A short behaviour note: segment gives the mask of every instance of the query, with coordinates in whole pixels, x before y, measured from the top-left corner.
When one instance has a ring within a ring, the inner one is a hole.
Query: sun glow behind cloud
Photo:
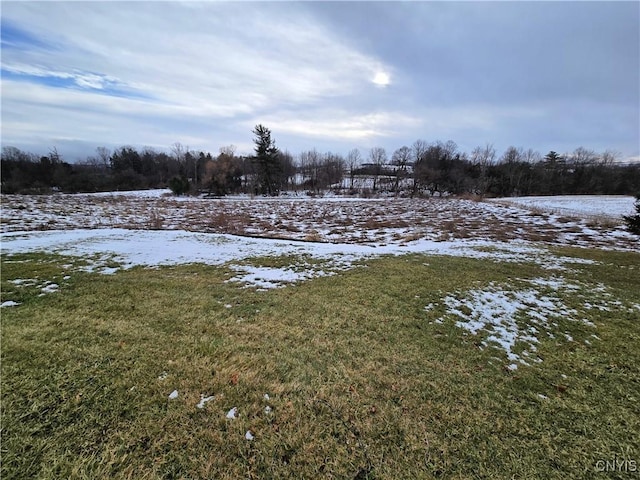
[[[419,118],[399,112],[354,113],[343,110],[322,111],[320,117],[327,120],[319,120],[316,116],[312,118],[291,112],[277,117],[267,118],[268,124],[273,126],[277,131],[290,133],[312,138],[330,138],[354,142],[370,147],[383,138],[400,134],[402,129],[412,129],[423,123]]]
[[[320,146],[345,153],[353,147],[384,146],[388,151],[421,138],[429,141],[453,139],[465,149],[490,141],[500,150],[512,145],[559,151],[583,146],[597,150],[618,149],[627,157],[639,155],[639,12],[623,2],[380,2],[122,2],[9,2],[2,3],[2,143],[45,153],[54,145],[65,153],[61,139],[93,146],[121,144],[167,146],[178,141],[191,147],[213,151],[229,143],[251,147],[251,127],[260,122],[272,129],[279,146],[294,152]],[[372,19],[384,26],[384,34],[371,29]]]
[[[91,3],[54,4],[10,5],[11,26],[20,19],[20,27],[11,27],[12,38],[3,37],[3,45],[12,45],[3,52],[3,140],[25,137],[23,127],[28,116],[33,124],[29,136],[38,131],[44,144],[72,136],[101,144],[107,140],[96,133],[110,130],[114,142],[139,142],[147,144],[169,144],[187,135],[200,140],[195,148],[218,149],[215,140],[206,137],[219,128],[215,123],[223,121],[228,127],[236,123],[258,123],[266,115],[277,117],[280,110],[294,106],[307,112],[316,111],[319,125],[329,122],[317,107],[332,99],[356,98],[361,95],[362,72],[375,72],[381,64],[380,60],[357,50],[300,11],[287,7],[285,16],[279,4],[257,5],[250,9],[234,4],[198,4],[198,15],[193,15],[193,10],[171,2],[151,6],[134,2],[126,4],[126,15],[109,3]],[[250,134],[250,129],[230,137],[216,142],[241,144]],[[132,118],[137,122],[137,141],[131,138]],[[43,115],[43,110],[65,112],[59,116]],[[242,26],[229,22],[228,18],[243,18]],[[138,22],[139,17],[153,27],[145,30]],[[65,30],[55,31],[52,26],[65,23]],[[106,101],[105,96],[119,97],[123,100]],[[187,131],[197,117],[201,123]],[[96,120],[87,121],[92,109]],[[70,15],[78,21],[61,21]],[[28,92],[36,96],[30,102]],[[55,50],[46,46],[56,43]]]
[[[375,84],[383,87],[388,86],[391,82],[390,75],[387,73],[380,71],[378,71],[375,75],[372,81]]]

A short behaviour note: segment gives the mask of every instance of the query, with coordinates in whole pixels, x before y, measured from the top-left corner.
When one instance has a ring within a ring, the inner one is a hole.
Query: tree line
[[[3,193],[89,192],[144,189],[169,187],[175,194],[205,193],[215,196],[234,194],[277,195],[287,190],[316,195],[331,190],[337,193],[357,195],[382,193],[405,196],[462,195],[466,194],[498,196],[578,194],[637,194],[640,189],[640,163],[619,163],[615,154],[609,151],[599,153],[580,147],[567,155],[551,151],[544,155],[531,149],[508,147],[500,156],[492,145],[478,146],[470,152],[461,151],[455,142],[417,140],[410,146],[402,146],[389,155],[383,147],[374,147],[364,154],[357,149],[351,150],[346,156],[330,152],[321,153],[314,149],[302,152],[296,156],[277,148],[269,129],[259,124],[253,129],[255,149],[252,156],[237,155],[235,146],[222,147],[216,156],[209,152],[191,150],[179,143],[172,145],[169,152],[123,146],[111,151],[103,147],[97,148],[95,154],[78,163],[67,163],[54,148],[45,156],[40,156],[12,147],[3,147],[1,157],[1,187]]]

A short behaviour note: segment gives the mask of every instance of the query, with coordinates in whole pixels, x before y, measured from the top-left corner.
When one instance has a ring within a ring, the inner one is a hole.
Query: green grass
[[[640,311],[632,306],[640,303],[640,254],[563,249],[556,254],[596,260],[597,264],[571,265],[568,271],[550,272],[534,264],[516,264],[447,257],[403,256],[366,261],[366,267],[265,292],[224,282],[235,274],[227,268],[196,265],[123,271],[113,275],[83,273],[69,259],[39,255],[2,257],[2,300],[17,300],[21,306],[2,309],[2,479],[46,478],[352,478],[629,478],[630,472],[597,472],[596,461],[619,459],[640,463]],[[553,275],[580,285],[580,291],[557,292],[564,302],[597,327],[559,318],[556,338],[541,336],[538,352],[544,362],[509,372],[505,353],[493,348],[479,348],[479,339],[459,329],[442,304],[443,297],[494,284],[516,289],[525,280]],[[42,296],[39,285],[18,286],[8,280],[22,278],[59,282],[60,291]],[[258,259],[255,264],[283,266],[296,259]],[[608,305],[609,311],[584,308],[585,298]],[[202,394],[215,396],[203,409],[195,408]],[[231,407],[238,407],[239,419],[230,420],[224,417]],[[174,388],[180,392],[176,400],[167,400]],[[574,342],[561,338],[561,332],[570,332]],[[252,442],[244,438],[248,429],[256,436]]]

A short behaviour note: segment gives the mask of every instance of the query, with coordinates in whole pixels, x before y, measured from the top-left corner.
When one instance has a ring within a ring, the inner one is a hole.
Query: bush
[[[190,187],[189,181],[184,177],[176,176],[170,180],[168,185],[170,189],[175,195],[180,196],[185,194],[189,191]]]
[[[627,215],[623,216],[625,222],[629,231],[637,235],[640,235],[640,193],[636,197],[635,207],[636,213],[635,215]]]

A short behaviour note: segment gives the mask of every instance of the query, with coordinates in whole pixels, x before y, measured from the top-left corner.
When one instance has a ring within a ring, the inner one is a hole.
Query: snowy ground
[[[506,199],[499,199],[493,200],[497,203],[508,204],[546,211],[561,214],[575,216],[583,218],[588,217],[606,217],[618,219],[622,216],[634,212],[634,205],[635,201],[634,197],[629,196],[609,195],[592,196],[588,195],[569,195],[565,196],[541,196],[517,197]]]
[[[640,304],[624,304],[616,299],[605,285],[593,285],[567,282],[562,276],[552,276],[545,278],[539,278],[531,280],[515,280],[510,286],[492,284],[481,289],[453,293],[442,299],[447,311],[446,317],[454,319],[456,325],[473,335],[480,335],[484,337],[480,344],[481,348],[495,347],[504,351],[509,362],[508,369],[515,370],[520,365],[530,365],[543,362],[537,354],[537,345],[543,337],[555,339],[558,331],[562,341],[575,341],[570,333],[560,328],[560,322],[567,322],[581,324],[593,330],[589,338],[585,340],[586,344],[599,340],[596,324],[584,318],[578,309],[568,307],[561,296],[568,293],[579,306],[582,312],[591,310],[606,311],[618,311],[623,315],[640,311]],[[427,312],[436,307],[433,303],[426,307]],[[437,319],[435,323],[442,323],[443,319]]]
[[[573,318],[576,312],[565,307],[559,297],[541,290],[552,288],[565,292],[577,287],[557,279],[557,275],[574,264],[588,261],[550,254],[550,245],[572,245],[624,250],[638,250],[638,240],[625,231],[618,216],[633,209],[632,197],[547,198],[509,199],[508,203],[447,199],[364,199],[331,197],[314,200],[305,196],[278,198],[174,198],[158,190],[130,193],[38,196],[2,196],[2,254],[33,252],[55,253],[81,259],[85,269],[108,274],[138,265],[150,267],[192,263],[226,265],[236,274],[228,281],[260,289],[276,288],[315,277],[327,276],[352,267],[356,262],[377,256],[416,253],[470,257],[511,262],[535,262],[549,270],[549,277],[517,290],[494,286],[484,290],[450,293],[441,302],[458,326],[475,335],[482,330],[490,333],[484,344],[503,348],[514,369],[519,364],[535,362],[535,344],[557,317]],[[36,284],[43,294],[56,294],[61,287],[52,280],[9,279],[17,287]],[[289,264],[278,268],[259,265],[258,257],[287,257]],[[590,216],[608,211],[607,221],[596,221]],[[3,298],[2,307],[19,307],[19,303]],[[571,218],[558,212],[559,207],[572,212]],[[640,310],[639,304],[623,307]]]
[[[31,196],[3,195],[2,200],[1,228],[3,233],[20,231],[119,228],[141,230],[184,230],[193,232],[229,234],[336,243],[402,244],[418,240],[448,241],[465,239],[499,241],[526,240],[538,242],[621,249],[637,248],[637,241],[626,232],[619,215],[595,219],[589,215],[568,216],[544,210],[535,210],[513,204],[441,198],[431,199],[365,199],[334,197],[313,199],[303,195],[278,198],[252,198],[244,197],[213,199],[167,196],[165,191],[134,193]],[[596,197],[590,203],[595,211],[599,198],[605,210],[609,197]],[[628,207],[632,212],[633,198],[625,196]]]
[[[167,190],[70,195],[30,196],[2,195],[2,249],[4,253],[43,250],[84,257],[112,258],[123,266],[144,265],[148,266],[198,262],[221,264],[235,260],[259,256],[303,255],[339,263],[367,256],[421,252],[433,254],[480,256],[522,261],[546,254],[541,245],[573,245],[622,249],[637,249],[637,240],[626,232],[621,222],[612,218],[601,224],[579,218],[569,218],[517,206],[518,201],[528,207],[544,200],[547,205],[570,204],[567,197],[532,197],[508,200],[509,204],[443,198],[433,199],[368,199],[336,197],[310,198],[303,194],[277,198],[239,197],[216,199],[171,196]],[[622,205],[633,206],[633,197],[598,197],[574,199],[574,205],[588,205],[591,212],[606,210],[613,202],[621,212]]]
[[[122,268],[199,263],[214,265],[231,264],[233,269],[242,274],[238,278],[257,285],[264,280],[276,286],[318,276],[326,275],[350,267],[356,261],[382,255],[397,255],[416,253],[482,258],[513,262],[533,261],[551,269],[563,269],[566,264],[582,262],[578,259],[549,255],[548,251],[525,242],[504,242],[480,240],[453,240],[449,241],[417,240],[405,243],[379,245],[346,243],[332,243],[310,242],[179,231],[156,231],[113,229],[95,229],[91,230],[73,230],[26,232],[15,232],[2,234],[2,252],[6,254],[33,252],[57,253],[65,256],[78,257],[89,263],[89,269],[105,273],[113,273],[117,270],[108,265],[118,264]],[[294,265],[286,268],[259,268],[245,265],[240,261],[256,257],[282,257],[293,257]],[[306,259],[315,261],[310,264]]]
[[[618,213],[633,205],[633,197],[530,197],[497,202],[482,202],[454,199],[366,199],[334,197],[310,198],[303,194],[277,198],[243,197],[216,199],[171,196],[167,190],[72,195],[26,196],[2,195],[2,253],[13,253],[43,251],[84,258],[91,269],[106,273],[136,265],[153,266],[190,263],[229,264],[238,274],[235,281],[264,288],[275,287],[309,278],[333,274],[364,258],[389,254],[421,253],[486,258],[505,261],[534,261],[551,269],[561,267],[569,261],[549,254],[548,245],[573,245],[625,250],[637,250],[638,243],[613,216],[600,223],[578,215],[571,218],[528,208],[544,201],[546,205],[569,205],[576,211],[583,205],[583,212],[612,211],[615,204]],[[282,268],[267,268],[240,262],[250,257],[290,256],[298,258],[297,264]]]

